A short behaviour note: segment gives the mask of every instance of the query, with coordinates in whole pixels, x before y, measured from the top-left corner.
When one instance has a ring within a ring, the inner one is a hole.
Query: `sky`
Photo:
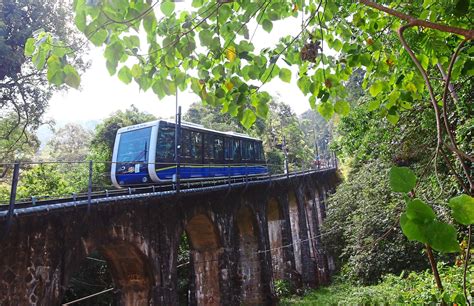
[[[91,45],[88,57],[91,59],[91,66],[81,77],[81,85],[79,90],[71,89],[64,92],[56,92],[51,99],[46,115],[46,119],[52,119],[59,123],[93,121],[100,121],[118,110],[125,110],[133,104],[140,110],[150,113],[161,118],[169,118],[175,115],[175,96],[170,96],[160,100],[151,89],[146,92],[140,91],[138,86],[134,81],[127,85],[120,81],[116,75],[110,76],[106,68],[103,53],[103,48],[98,48]],[[293,74],[291,83],[285,83],[277,78],[266,84],[261,88],[280,100],[290,105],[295,113],[300,114],[309,109],[308,98],[301,93],[296,84],[295,69]],[[273,31],[269,34],[259,27],[253,40],[257,50],[275,45],[280,37],[284,35],[295,35],[301,30],[300,23],[297,19],[291,19],[274,23]],[[185,92],[178,92],[178,102],[184,113],[192,103],[201,99],[189,90]],[[256,24],[249,24],[250,34],[255,28]]]

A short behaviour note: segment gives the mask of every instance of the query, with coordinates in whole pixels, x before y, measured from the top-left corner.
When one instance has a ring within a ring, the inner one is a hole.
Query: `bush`
[[[421,270],[428,267],[428,263],[421,251],[421,245],[409,242],[401,231],[398,220],[403,204],[400,199],[392,194],[387,177],[389,166],[378,162],[371,163],[367,162],[349,176],[347,180],[338,187],[336,193],[329,198],[327,209],[327,217],[323,223],[322,238],[326,249],[336,260],[336,266],[340,268],[345,264],[347,265],[344,271],[345,276],[364,284],[372,284],[378,282],[383,274],[388,273],[398,274],[407,269],[412,270]]]
[[[283,305],[292,305],[296,304],[307,305],[371,305],[386,304],[390,305],[397,304],[423,305],[440,303],[442,301],[448,304],[466,305],[462,287],[462,277],[463,271],[462,267],[448,265],[441,263],[438,267],[445,291],[441,294],[436,287],[435,282],[430,270],[426,270],[420,273],[411,272],[406,276],[403,271],[399,276],[391,274],[384,276],[379,284],[370,286],[360,286],[354,285],[348,282],[341,282],[341,279],[337,279],[333,285],[314,290],[302,298],[298,297],[292,297],[282,301]],[[474,275],[474,268],[470,265],[467,279],[470,280]],[[468,291],[472,295],[474,287],[474,283],[468,283]]]

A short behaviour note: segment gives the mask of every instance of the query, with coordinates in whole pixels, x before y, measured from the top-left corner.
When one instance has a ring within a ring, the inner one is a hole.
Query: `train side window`
[[[255,159],[255,145],[254,141],[249,141],[249,156],[251,161],[255,161],[256,157]]]
[[[241,159],[240,142],[240,140],[238,139],[232,139],[232,159],[235,161],[240,161]]]
[[[170,162],[174,160],[175,135],[175,131],[174,127],[160,126],[158,134],[156,150],[156,161],[165,161]]]
[[[230,138],[225,138],[224,142],[224,146],[225,154],[224,153],[225,160],[232,160],[233,150],[233,140]]]
[[[191,131],[190,134],[190,155],[193,162],[200,163],[202,162],[202,134],[199,132]]]
[[[215,158],[216,157],[214,145],[215,139],[215,135],[209,134],[204,134],[204,159],[207,161],[213,161]]]
[[[224,141],[223,137],[216,136],[215,135],[213,139],[214,143],[213,148],[214,158],[216,162],[223,162],[224,158]]]
[[[181,157],[185,159],[190,159],[192,158],[191,149],[191,135],[190,131],[185,129],[181,129]]]
[[[256,142],[255,147],[255,156],[256,160],[261,162],[264,161],[263,151],[262,144],[261,142]]]

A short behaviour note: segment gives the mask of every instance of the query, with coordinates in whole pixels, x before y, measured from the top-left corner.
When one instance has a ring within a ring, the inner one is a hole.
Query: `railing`
[[[252,163],[230,164],[220,164],[202,165],[181,163],[179,168],[196,167],[204,168],[221,167],[227,170],[225,175],[213,178],[192,178],[184,181],[176,180],[158,184],[151,181],[129,184],[120,189],[114,187],[110,178],[110,170],[113,162],[89,161],[57,162],[21,162],[0,164],[0,210],[8,210],[8,215],[13,214],[15,207],[33,206],[70,201],[87,200],[90,206],[92,199],[111,197],[111,196],[144,192],[153,192],[169,190],[174,190],[178,192],[182,189],[213,185],[228,184],[284,175],[288,176],[292,173],[328,169],[337,167],[337,162],[334,156],[328,160],[323,160],[318,163],[309,162],[300,166],[290,165],[287,172],[282,164],[266,164],[269,174],[261,175],[253,175],[248,173],[248,168],[258,165]],[[245,174],[235,176],[231,174],[230,167],[243,167]],[[177,167],[174,163],[160,163],[155,165]],[[126,162],[145,166],[149,163],[139,162]],[[123,162],[117,162],[118,165],[123,165]]]

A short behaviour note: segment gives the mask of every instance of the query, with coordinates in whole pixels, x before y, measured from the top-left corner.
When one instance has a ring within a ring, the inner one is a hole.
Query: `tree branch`
[[[471,302],[469,300],[467,290],[467,273],[468,265],[470,257],[471,237],[472,234],[471,229],[471,225],[469,225],[468,228],[468,242],[465,255],[465,259],[463,273],[463,290],[466,301],[469,306],[471,305]]]
[[[408,53],[410,57],[422,75],[429,92],[431,103],[434,109],[436,118],[437,138],[437,146],[436,150],[438,151],[442,143],[442,128],[440,118],[440,111],[434,93],[432,86],[426,71],[424,69],[419,61],[416,57],[409,45],[407,43],[403,35],[404,31],[408,28],[415,26],[416,25],[411,23],[400,27],[397,32],[400,40],[403,46]],[[361,0],[359,1],[365,1]]]
[[[400,19],[408,22],[413,26],[420,26],[441,31],[460,35],[464,37],[468,40],[474,39],[474,30],[471,30],[460,28],[435,23],[423,20],[417,19],[411,16],[397,11],[379,4],[373,2],[369,0],[357,0],[362,4],[396,17]]]

